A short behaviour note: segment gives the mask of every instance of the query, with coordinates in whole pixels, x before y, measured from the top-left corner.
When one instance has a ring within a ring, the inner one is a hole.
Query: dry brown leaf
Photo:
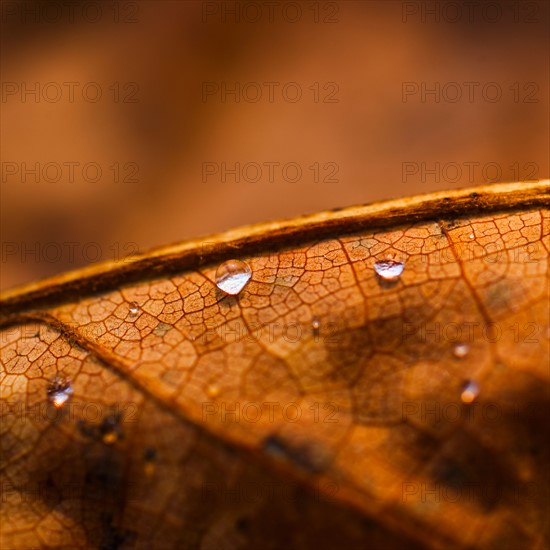
[[[549,184],[545,182],[500,185],[442,193],[313,215],[288,222],[265,224],[175,246],[124,262],[96,266],[4,294],[2,302],[1,371],[1,549],[44,548],[483,548],[548,548],[548,486],[549,322],[548,317]],[[217,266],[233,257],[249,264],[252,278],[237,296],[227,296],[215,286]],[[404,272],[390,282],[377,275],[373,264],[390,259],[404,262]]]

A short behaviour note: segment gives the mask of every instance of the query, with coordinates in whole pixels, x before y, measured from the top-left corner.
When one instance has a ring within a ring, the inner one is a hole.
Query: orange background
[[[84,265],[241,225],[424,192],[502,181],[549,177],[548,81],[549,35],[548,2],[475,2],[471,12],[460,2],[343,1],[337,2],[275,2],[271,8],[260,2],[75,2],[71,13],[62,0],[49,2],[2,2],[2,120],[1,124],[2,196],[2,289]],[[237,183],[232,173],[222,174],[223,163],[229,168],[248,165]],[[296,165],[303,173],[294,182]],[[239,91],[223,95],[223,87]],[[293,102],[297,89],[302,97]],[[205,166],[216,173],[204,174]]]

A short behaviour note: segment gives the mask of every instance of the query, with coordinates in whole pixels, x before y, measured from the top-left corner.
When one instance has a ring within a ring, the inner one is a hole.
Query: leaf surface
[[[1,548],[323,548],[346,547],[399,548],[546,548],[549,540],[548,503],[549,308],[548,304],[549,188],[546,182],[499,185],[427,195],[255,226],[165,248],[127,261],[94,266],[3,294],[1,325]],[[252,278],[237,296],[226,296],[215,284],[219,264],[236,258],[251,266]],[[403,274],[390,281],[377,274],[375,263],[403,262]]]

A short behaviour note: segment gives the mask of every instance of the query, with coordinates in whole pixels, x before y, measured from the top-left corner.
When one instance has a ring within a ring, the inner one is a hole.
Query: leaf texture
[[[549,294],[548,259],[549,243],[548,181],[499,185],[422,196],[250,227],[170,247],[125,261],[91,267],[5,293],[1,303],[1,484],[0,546],[4,549],[43,548],[403,548],[547,548],[549,543]],[[215,284],[219,264],[237,258],[250,266],[252,278],[237,296],[227,296]],[[403,273],[390,281],[376,273],[376,263],[383,261],[404,263]]]

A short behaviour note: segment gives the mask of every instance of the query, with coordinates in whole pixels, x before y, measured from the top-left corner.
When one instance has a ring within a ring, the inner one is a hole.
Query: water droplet
[[[228,295],[237,295],[244,287],[251,277],[251,270],[247,263],[238,260],[228,260],[220,265],[217,270],[215,275],[217,287]]]
[[[137,303],[135,302],[131,302],[129,305],[129,314],[134,317],[139,314],[139,307]]]
[[[155,448],[150,447],[145,449],[143,454],[144,466],[144,471],[145,475],[149,477],[153,475],[155,471],[156,467],[157,453]]]
[[[469,235],[469,239],[473,240],[474,238],[474,234],[473,233]]]
[[[319,319],[316,317],[314,317],[311,324],[312,331],[315,341],[317,341],[319,336],[321,324]]]
[[[55,378],[49,385],[47,389],[47,395],[49,400],[53,405],[56,409],[60,409],[64,406],[71,396],[73,392],[72,387],[69,381],[65,379]]]
[[[469,345],[464,343],[459,343],[461,344],[456,344],[453,349],[453,353],[455,357],[459,358],[463,358],[468,354],[469,350]]]
[[[163,337],[171,328],[172,330],[172,326],[166,323],[160,322],[155,328],[153,331],[154,334],[160,337]]]
[[[122,432],[119,421],[120,420],[119,415],[114,414],[106,417],[101,424],[99,429],[102,441],[106,444],[112,444],[122,438]]]
[[[476,382],[472,381],[468,381],[463,385],[463,389],[461,395],[461,399],[463,403],[471,403],[478,397],[479,393],[479,388]]]
[[[403,272],[405,266],[404,262],[398,261],[391,259],[377,261],[374,265],[375,272],[378,276],[385,280],[394,280],[400,277]]]

